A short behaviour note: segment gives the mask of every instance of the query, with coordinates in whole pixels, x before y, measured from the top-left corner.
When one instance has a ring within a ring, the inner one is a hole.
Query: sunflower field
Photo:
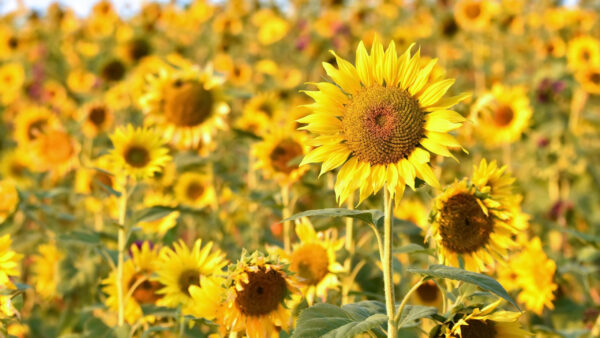
[[[596,1],[522,0],[229,0],[147,1],[131,15],[121,15],[116,2],[101,0],[84,16],[57,2],[38,12],[21,5],[0,17],[0,337],[37,338],[126,337],[380,337],[435,338],[600,337],[600,3]]]

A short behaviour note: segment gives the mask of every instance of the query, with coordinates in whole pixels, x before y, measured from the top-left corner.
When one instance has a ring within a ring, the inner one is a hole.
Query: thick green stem
[[[392,198],[386,188],[384,191],[384,232],[383,255],[383,259],[382,263],[383,267],[386,308],[388,319],[388,337],[393,338],[397,338],[397,326],[394,313],[395,313],[395,302],[393,276],[392,251],[392,232],[393,220],[392,216],[393,196]]]
[[[127,190],[127,182],[125,182],[120,200],[119,213],[118,245],[118,254],[117,277],[118,310],[118,326],[124,326],[124,304],[123,273],[124,254],[126,243],[126,228],[125,223],[126,219],[128,191]]]

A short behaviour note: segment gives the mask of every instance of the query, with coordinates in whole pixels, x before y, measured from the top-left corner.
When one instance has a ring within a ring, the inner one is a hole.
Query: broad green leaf
[[[397,254],[408,253],[423,253],[431,255],[432,254],[432,250],[424,247],[420,245],[413,243],[409,243],[409,244],[393,249],[393,252]]]
[[[136,224],[140,222],[151,222],[163,218],[167,216],[174,211],[178,210],[172,207],[166,206],[154,206],[149,208],[141,210],[135,214],[134,219]]]
[[[379,219],[383,217],[382,212],[378,210],[353,210],[342,208],[328,208],[324,209],[320,209],[310,210],[298,213],[282,221],[288,221],[295,220],[299,219],[303,217],[348,217],[361,220],[368,223],[372,224],[376,224]]]
[[[72,231],[67,233],[59,235],[59,240],[64,241],[70,241],[77,242],[90,245],[97,245],[101,243],[100,236],[99,234],[94,232],[80,231]]]
[[[406,305],[403,310],[398,323],[398,329],[405,327],[413,326],[418,324],[416,321],[419,319],[430,316],[437,313],[437,309],[434,307],[415,305]]]
[[[432,265],[427,269],[408,268],[406,271],[436,278],[443,278],[461,281],[476,285],[483,289],[491,292],[506,300],[519,309],[518,305],[514,301],[508,294],[501,284],[494,279],[488,276],[458,268],[441,265]]]
[[[378,336],[381,336],[380,326],[387,322],[387,316],[383,313],[373,313],[379,309],[379,306],[369,302],[363,307],[358,304],[350,304],[342,308],[330,304],[324,303],[318,304],[302,311],[298,319],[297,325],[292,337],[300,338],[319,337],[339,338],[346,337],[352,337],[361,333],[370,331],[374,333]]]

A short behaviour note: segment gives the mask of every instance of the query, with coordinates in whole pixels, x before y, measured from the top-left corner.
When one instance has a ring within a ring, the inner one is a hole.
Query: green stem
[[[393,277],[392,252],[392,232],[393,220],[392,215],[393,197],[391,197],[387,189],[384,188],[384,232],[383,255],[383,259],[382,263],[383,267],[386,308],[388,316],[388,337],[393,338],[397,338],[397,326],[394,313],[395,311],[395,303]]]
[[[124,255],[126,243],[126,229],[125,225],[127,208],[127,200],[128,196],[127,185],[126,180],[125,182],[120,200],[119,217],[118,242],[118,254],[117,277],[118,310],[118,326],[124,326],[124,300],[123,277],[123,269]]]
[[[283,211],[283,218],[286,219],[290,217],[291,215],[289,195],[289,185],[284,185],[281,191],[282,195]],[[291,252],[291,221],[283,221],[283,231],[284,249],[287,253]]]
[[[424,283],[425,278],[421,278],[422,279],[412,287],[406,294],[400,304],[395,318],[396,323],[398,322],[401,317],[401,315],[406,304],[411,295]]]

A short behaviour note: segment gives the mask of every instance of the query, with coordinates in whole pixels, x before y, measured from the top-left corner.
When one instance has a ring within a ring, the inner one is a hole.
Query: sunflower
[[[322,64],[327,73],[337,85],[322,82],[316,84],[319,90],[305,92],[316,101],[309,105],[313,113],[297,121],[308,124],[303,128],[319,135],[311,142],[318,147],[305,156],[301,164],[323,162],[321,173],[340,167],[335,186],[337,200],[341,205],[353,191],[360,188],[360,202],[370,195],[376,193],[384,186],[393,195],[402,196],[406,184],[414,189],[416,176],[433,186],[440,186],[429,164],[430,152],[443,156],[452,156],[447,148],[461,148],[456,139],[446,132],[460,127],[465,119],[459,114],[447,109],[466,98],[468,94],[441,99],[453,83],[453,79],[439,80],[429,85],[427,80],[435,64],[435,59],[424,67],[420,68],[420,51],[411,57],[411,48],[398,58],[393,41],[385,52],[381,43],[375,39],[369,56],[363,42],[359,44],[356,55],[357,68],[334,53],[339,70],[327,63]]]
[[[493,3],[487,0],[461,0],[456,3],[454,10],[454,14],[456,21],[461,28],[468,31],[484,31],[489,25],[494,12]]]
[[[223,310],[223,301],[226,289],[223,286],[227,280],[219,276],[210,276],[212,277],[201,276],[199,284],[201,287],[197,285],[192,285],[189,287],[189,291],[191,299],[184,311],[198,318],[204,318],[210,320],[214,320]]]
[[[554,293],[558,287],[553,281],[557,266],[555,262],[547,256],[542,248],[540,237],[535,237],[530,240],[523,240],[521,244],[524,248],[522,252],[517,253],[511,257],[506,265],[500,265],[498,269],[498,281],[509,291],[520,290],[516,300],[525,305],[527,309],[541,316],[544,308],[553,309]]]
[[[80,147],[74,138],[70,134],[63,130],[57,129],[52,129],[45,132],[37,138],[32,148],[32,161],[36,164],[32,167],[37,171],[42,172],[50,172],[53,178],[61,177],[78,165],[78,155]]]
[[[489,194],[491,198],[505,205],[507,205],[517,201],[513,192],[513,185],[516,179],[506,172],[507,166],[498,167],[497,163],[495,160],[488,163],[486,159],[481,159],[479,166],[473,166],[473,170],[472,181],[479,191]]]
[[[429,210],[421,200],[415,197],[411,198],[404,199],[399,203],[395,206],[394,213],[395,217],[400,219],[409,221],[423,229],[427,228]]]
[[[257,135],[262,135],[267,131],[269,123],[277,114],[281,109],[281,105],[279,100],[274,92],[264,92],[252,97],[244,106],[243,112],[240,118],[236,122],[237,127],[243,130],[249,131]]]
[[[55,128],[61,125],[56,115],[47,108],[40,106],[31,106],[26,108],[17,115],[15,122],[15,135],[14,137],[20,147],[26,149],[41,135],[47,130]]]
[[[33,256],[32,271],[32,282],[35,288],[36,292],[46,299],[50,299],[55,298],[60,275],[59,268],[60,262],[65,255],[56,245],[55,243],[51,243],[47,244],[41,244],[38,248],[38,254]]]
[[[518,319],[523,314],[519,312],[503,311],[495,311],[501,300],[499,300],[481,309],[475,307],[470,314],[466,314],[461,318],[452,322],[445,323],[438,334],[433,337],[439,338],[474,338],[478,337],[493,338],[519,338],[531,336],[530,333],[522,329]]]
[[[525,87],[506,87],[499,84],[495,84],[490,92],[479,98],[472,107],[471,112],[477,120],[477,125],[476,132],[485,143],[494,146],[513,142],[520,139],[524,131],[528,128],[532,114],[532,111]]]
[[[203,249],[201,246],[201,240],[196,240],[191,250],[186,245],[181,239],[180,241],[173,244],[174,249],[168,248],[162,249],[157,273],[157,280],[164,286],[157,292],[164,297],[159,301],[159,305],[171,307],[177,307],[181,304],[184,309],[189,309],[192,304],[192,300],[189,289],[191,285],[195,285],[202,288],[200,282],[203,277],[210,277],[218,275],[226,264],[225,256],[219,249],[210,254],[212,243],[208,243]]]
[[[442,292],[433,280],[428,280],[420,285],[414,292],[412,297],[414,302],[419,305],[430,306],[435,307],[441,310],[443,305],[443,297]]]
[[[567,53],[568,66],[573,70],[577,70],[593,66],[600,66],[600,40],[589,35],[577,36],[568,42]]]
[[[101,102],[96,102],[85,105],[80,111],[80,118],[83,123],[83,131],[86,136],[92,138],[103,132],[107,131],[112,125],[114,118],[112,111],[107,105]]]
[[[591,94],[600,95],[600,63],[593,67],[588,67],[578,71],[576,74],[576,78],[581,85],[583,89],[587,92]]]
[[[4,223],[4,222],[16,209],[19,202],[19,197],[18,192],[15,185],[12,181],[6,180],[0,180],[0,224]]]
[[[67,77],[67,85],[72,92],[79,94],[84,94],[88,93],[92,90],[95,85],[97,80],[95,75],[85,69],[81,68],[77,68],[70,71]]]
[[[508,249],[517,246],[511,236],[518,231],[510,223],[510,216],[506,211],[505,206],[489,197],[489,195],[477,190],[476,186],[468,183],[465,178],[461,181],[457,181],[448,187],[436,198],[431,215],[432,223],[429,232],[437,247],[439,259],[442,264],[448,263],[453,266],[460,266],[459,257],[461,257],[464,267],[468,270],[479,272],[492,265],[495,259],[501,261],[505,259]]]
[[[281,129],[274,129],[265,135],[262,141],[253,145],[252,151],[257,160],[255,165],[255,169],[262,169],[264,177],[273,179],[282,184],[290,184],[297,181],[309,168],[306,166],[300,166],[295,161],[307,154],[310,148],[305,134],[297,131],[288,131]]]
[[[0,155],[0,176],[5,180],[11,181],[23,188],[30,186],[32,181],[28,174],[29,169],[31,165],[31,160],[29,157],[23,156],[19,148],[10,150],[3,149]]]
[[[157,75],[148,77],[148,85],[146,94],[140,99],[140,103],[144,110],[148,114],[147,123],[156,124],[161,134],[172,143],[181,148],[196,148],[202,143],[210,143],[217,129],[222,129],[226,127],[225,118],[230,109],[223,97],[221,86],[223,79],[214,75],[211,66],[207,67],[203,70],[187,61],[175,58],[168,60],[177,64],[178,68],[163,68]]]
[[[201,208],[214,205],[216,202],[216,194],[212,184],[212,180],[210,175],[196,172],[185,172],[179,176],[175,185],[174,190],[176,198],[181,204],[197,208]]]
[[[25,81],[25,71],[22,65],[18,63],[8,63],[0,66],[0,95],[1,101],[5,106],[15,101],[19,96],[23,85]]]
[[[160,136],[155,131],[144,128],[137,128],[130,125],[126,127],[119,127],[110,137],[113,143],[114,148],[109,155],[115,169],[118,174],[140,178],[148,178],[160,171],[171,158],[168,154],[168,149],[164,146]]]
[[[161,297],[157,292],[161,285],[156,281],[152,280],[152,274],[156,271],[159,254],[159,249],[150,243],[146,241],[139,244],[137,243],[132,244],[129,251],[131,258],[124,263],[123,268],[123,277],[122,282],[125,295],[124,303],[124,311],[125,319],[129,324],[133,324],[143,317],[142,305],[149,304],[156,304]],[[117,276],[116,271],[112,271],[108,277],[102,281],[103,287],[102,291],[108,296],[105,300],[105,304],[113,311],[118,311],[118,299]],[[153,321],[153,316],[147,316],[143,319],[147,321]]]
[[[315,297],[318,297],[321,301],[325,302],[327,298],[327,293],[329,289],[337,288],[340,284],[336,274],[342,272],[343,268],[336,260],[336,251],[340,250],[343,246],[345,240],[334,238],[332,230],[325,233],[317,233],[311,224],[304,219],[301,223],[297,224],[295,229],[300,242],[294,245],[291,253],[287,253],[281,250],[278,252],[280,256],[290,262],[290,271],[294,273],[294,279],[297,280],[301,290],[309,305],[313,304]]]
[[[9,234],[0,237],[0,288],[9,288],[13,287],[13,284],[9,277],[16,277],[20,276],[19,263],[23,256],[17,253],[10,248],[12,240]]]
[[[244,331],[248,337],[270,337],[281,329],[288,331],[291,313],[286,307],[286,302],[292,294],[297,292],[289,276],[289,272],[279,260],[271,256],[265,257],[256,252],[249,256],[244,253],[238,263],[230,266],[223,312],[218,319],[223,335],[228,331],[235,332]]]

